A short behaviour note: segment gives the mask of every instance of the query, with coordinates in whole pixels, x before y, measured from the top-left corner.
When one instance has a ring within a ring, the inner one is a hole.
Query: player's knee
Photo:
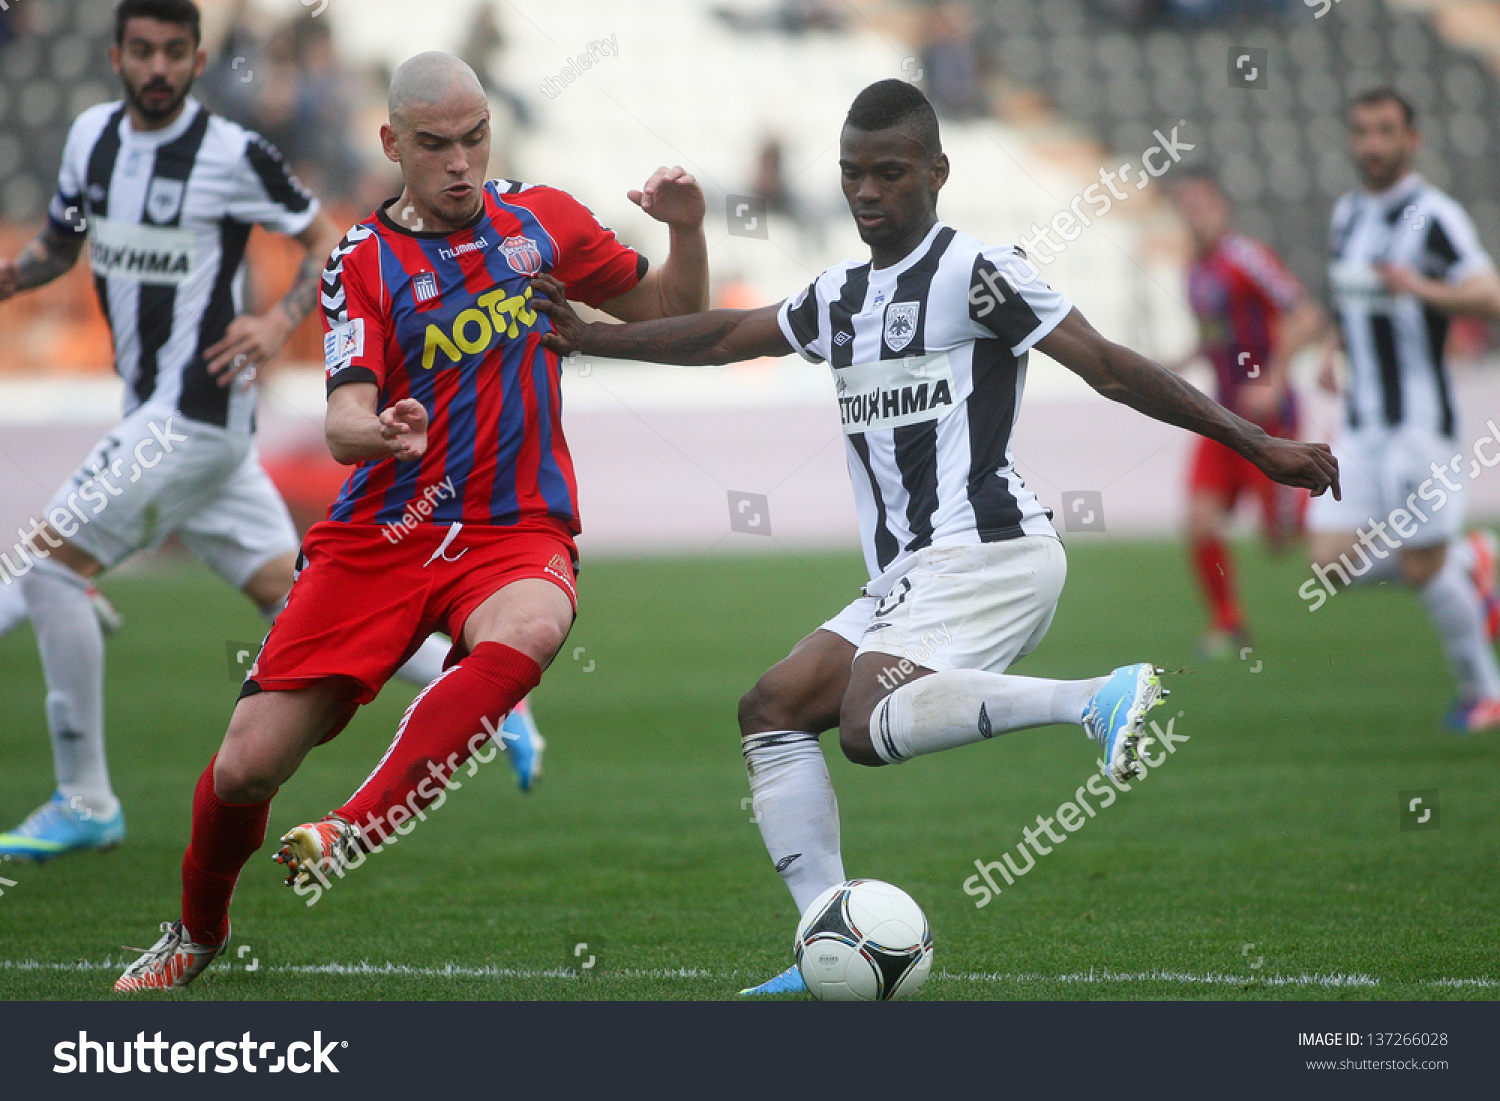
[[[788,705],[785,695],[778,690],[768,674],[762,677],[739,701],[738,718],[742,735],[781,730],[800,730],[804,728],[797,720],[794,708]]]
[[[268,770],[257,766],[250,758],[222,751],[215,760],[213,777],[215,794],[223,802],[234,804],[245,804],[263,802],[271,798],[279,786],[279,778],[269,774]]]
[[[1440,571],[1445,562],[1445,547],[1406,550],[1401,556],[1400,566],[1404,582],[1409,586],[1415,588],[1422,588]]]

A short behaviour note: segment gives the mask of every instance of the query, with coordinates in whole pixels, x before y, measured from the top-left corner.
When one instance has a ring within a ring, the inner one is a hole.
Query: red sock
[[[1235,595],[1231,560],[1223,541],[1215,537],[1194,540],[1192,551],[1195,568],[1213,614],[1214,625],[1217,629],[1232,632],[1241,629],[1241,613]]]
[[[450,776],[499,729],[505,717],[540,681],[541,666],[520,651],[499,643],[485,642],[423,690],[407,711],[385,756],[367,781],[336,814],[357,826],[370,849],[384,842],[392,831],[438,798]]]
[[[199,780],[194,794],[191,839],[183,858],[182,871],[183,890],[182,919],[191,939],[198,944],[221,944],[229,934],[228,909],[240,870],[264,841],[271,800],[252,804],[228,804],[219,799],[214,790],[213,776],[214,766],[212,760]]]

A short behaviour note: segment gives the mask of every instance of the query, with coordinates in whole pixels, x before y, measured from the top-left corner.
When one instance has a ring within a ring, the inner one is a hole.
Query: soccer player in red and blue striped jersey
[[[1189,272],[1189,302],[1200,327],[1197,354],[1209,360],[1216,374],[1218,402],[1274,436],[1296,439],[1298,410],[1287,378],[1290,360],[1326,330],[1326,317],[1267,245],[1231,230],[1229,202],[1211,172],[1187,169],[1177,178],[1171,193],[1192,238],[1195,256]],[[1239,652],[1249,641],[1226,540],[1230,517],[1242,495],[1252,495],[1260,504],[1263,533],[1271,546],[1278,548],[1300,532],[1308,492],[1273,482],[1240,455],[1208,438],[1197,439],[1189,473],[1189,526],[1193,565],[1213,619],[1201,646],[1207,656],[1220,657]]]
[[[326,519],[307,534],[293,591],[253,667],[217,757],[200,778],[194,799],[191,841],[183,860],[183,916],[115,984],[125,991],[185,985],[223,951],[229,936],[228,904],[240,870],[264,840],[271,798],[313,747],[333,738],[431,631],[443,630],[455,640],[446,671],[416,698],[375,770],[350,799],[325,819],[289,830],[276,857],[289,868],[288,882],[312,904],[328,885],[445,801],[459,766],[482,755],[507,714],[533,689],[566,637],[576,613],[577,488],[560,417],[560,361],[540,340],[552,323],[531,308],[532,277],[549,273],[577,298],[624,320],[647,320],[705,309],[708,277],[702,191],[682,168],[660,169],[632,199],[671,230],[671,257],[655,270],[565,192],[485,179],[490,142],[488,101],[471,69],[448,54],[421,54],[399,67],[392,81],[390,124],[381,130],[385,153],[402,169],[405,191],[350,231],[328,262],[323,287],[329,396],[326,435],[335,459],[356,467]]]

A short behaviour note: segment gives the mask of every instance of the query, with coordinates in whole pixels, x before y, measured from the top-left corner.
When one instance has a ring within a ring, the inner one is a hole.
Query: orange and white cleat
[[[1471,569],[1471,580],[1484,604],[1487,636],[1492,644],[1500,638],[1500,585],[1497,581],[1497,576],[1500,572],[1500,542],[1494,533],[1486,529],[1479,529],[1468,533],[1467,539],[1475,560]]]
[[[184,988],[226,950],[229,938],[219,945],[200,945],[190,940],[183,924],[179,921],[160,925],[163,935],[159,941],[128,967],[114,985],[115,991],[131,993],[147,990]]]
[[[1449,715],[1447,721],[1448,728],[1457,733],[1482,733],[1500,728],[1500,698],[1486,698],[1464,702],[1456,705]]]
[[[280,838],[281,847],[271,858],[288,869],[287,886],[308,885],[317,882],[326,887],[334,874],[342,877],[344,868],[363,863],[359,832],[353,824],[335,816],[330,816],[319,822],[304,824],[290,830]]]

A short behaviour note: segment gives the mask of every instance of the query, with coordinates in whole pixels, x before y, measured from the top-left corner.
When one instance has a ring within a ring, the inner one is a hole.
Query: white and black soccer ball
[[[864,1001],[891,1000],[909,997],[926,982],[933,960],[933,945],[927,918],[916,902],[901,889],[882,881],[856,878],[826,890],[807,908],[798,925],[794,949],[797,963],[809,991],[821,1001]]]

